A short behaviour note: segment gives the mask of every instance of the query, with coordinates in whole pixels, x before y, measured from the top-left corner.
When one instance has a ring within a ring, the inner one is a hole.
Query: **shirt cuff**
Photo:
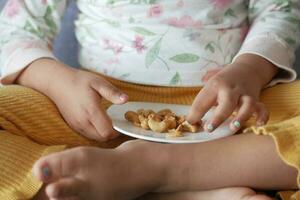
[[[1,74],[0,83],[4,85],[10,84],[14,83],[14,82],[22,71],[31,63],[36,60],[42,58],[49,58],[56,59],[52,52],[50,50],[39,48],[35,48],[23,49],[21,48],[12,53],[1,68]]]
[[[295,55],[293,51],[288,47],[286,43],[276,36],[274,35],[268,34],[260,37],[256,37],[246,40],[242,46],[238,54],[234,57],[232,62],[236,61],[236,58],[243,54],[254,54],[262,57],[272,63],[279,68],[279,72],[271,81],[266,87],[270,87],[279,83],[286,83],[294,81],[296,79],[297,75],[296,71],[292,67],[295,59]]]

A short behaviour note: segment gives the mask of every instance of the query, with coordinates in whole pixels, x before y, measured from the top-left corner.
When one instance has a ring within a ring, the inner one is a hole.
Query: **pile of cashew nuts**
[[[125,114],[125,119],[132,123],[135,126],[140,127],[146,130],[151,130],[158,133],[165,133],[170,137],[182,137],[184,132],[188,132],[195,133],[200,129],[200,125],[192,125],[187,122],[185,118],[185,116],[181,115],[178,116],[173,112],[169,109],[164,109],[157,112],[155,112],[151,110],[140,109],[135,112],[133,111],[127,111]]]

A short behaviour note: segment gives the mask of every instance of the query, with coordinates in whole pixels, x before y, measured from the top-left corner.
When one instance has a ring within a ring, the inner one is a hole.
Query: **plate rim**
[[[235,134],[237,132],[231,132],[230,134],[222,135],[218,137],[214,138],[200,139],[190,139],[186,140],[182,139],[166,138],[153,137],[145,135],[135,133],[131,133],[123,129],[116,126],[112,119],[113,128],[120,133],[129,136],[133,138],[140,139],[153,142],[166,143],[183,144],[194,143],[198,143],[210,141],[230,136]],[[186,107],[190,107],[190,105],[180,104],[163,103],[153,102],[152,102],[131,101],[124,104],[114,104],[110,106],[107,110],[107,113],[110,117],[109,113],[114,107],[118,107],[128,104],[126,105],[131,104],[135,105],[139,104],[143,105],[144,104],[149,104],[147,105],[155,104],[161,106],[166,105],[177,106]],[[212,134],[214,133],[210,133],[208,134]]]

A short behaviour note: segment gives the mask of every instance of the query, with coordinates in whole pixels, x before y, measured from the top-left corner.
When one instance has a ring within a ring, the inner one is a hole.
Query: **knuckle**
[[[205,109],[202,105],[198,104],[199,105],[195,105],[195,106],[190,112],[190,116],[192,117],[196,117],[200,115],[204,112]]]
[[[224,114],[219,114],[215,116],[213,121],[218,124],[226,120],[227,118],[228,117]]]
[[[240,122],[244,122],[248,120],[252,115],[254,113],[250,112],[241,112],[243,113],[239,113],[239,116],[238,114],[237,118]]]
[[[119,94],[119,90],[118,90],[115,88],[111,86],[107,86],[105,90],[104,89],[104,94],[103,95],[107,97],[111,97],[115,96]]]
[[[217,75],[213,77],[209,80],[210,85],[213,87],[218,87],[226,85],[226,83],[222,77],[221,76],[217,76]]]
[[[90,106],[86,111],[87,116],[89,116],[91,118],[98,118],[99,114],[100,114],[99,109],[97,106]]]
[[[98,79],[94,79],[91,81],[91,85],[94,89],[95,88],[99,91],[101,95],[106,96],[112,96],[117,93],[118,93],[118,89],[116,88],[108,82],[104,81],[106,80],[100,79],[96,78]]]
[[[83,129],[87,129],[89,127],[90,123],[88,119],[89,118],[85,118],[81,119],[79,122],[78,120],[78,124],[79,128]]]
[[[107,137],[105,137],[101,134],[97,132],[98,133],[94,135],[93,139],[97,141],[104,142],[106,142],[110,139]]]
[[[106,142],[107,141],[111,138],[112,134],[111,131],[105,130],[103,131],[101,131],[101,137],[100,135],[98,136],[102,138],[98,138],[101,140]]]
[[[227,94],[225,101],[226,99],[226,103],[228,103],[228,106],[232,107],[236,105],[237,102],[236,101],[237,99],[233,93],[228,93],[228,96]]]
[[[256,99],[254,97],[248,96],[247,95],[246,100],[247,104],[251,106],[255,105],[256,103]]]
[[[84,129],[86,129],[81,125],[80,121],[76,121],[69,123],[72,128],[76,131],[80,133],[84,133]]]

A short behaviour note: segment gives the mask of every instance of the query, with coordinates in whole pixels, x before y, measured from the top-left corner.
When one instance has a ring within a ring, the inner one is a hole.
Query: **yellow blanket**
[[[98,144],[81,136],[75,132],[66,124],[53,102],[43,95],[33,90],[19,86],[8,86],[0,88],[0,195],[0,199],[10,200],[29,199],[33,197],[41,187],[41,183],[36,180],[32,175],[31,169],[35,161],[42,156],[54,152],[63,150],[64,148],[85,145],[92,145],[104,148],[112,148],[129,139],[128,137],[122,136],[110,142]],[[250,131],[260,134],[272,135],[276,143],[278,152],[282,159],[288,164],[300,170],[300,81],[288,84],[275,86],[264,91],[261,98],[271,112],[271,117],[268,125],[259,128],[251,127],[252,121],[248,122],[246,131]],[[180,104],[191,104],[195,96],[199,92],[200,88],[178,88],[147,86],[138,85],[122,82],[115,80],[107,79],[129,95],[131,101],[139,101],[169,103]],[[299,194],[294,191],[283,191],[279,193],[283,200],[291,199],[292,193],[295,200]],[[104,101],[102,105],[107,108],[110,104]],[[298,177],[298,186],[300,182]]]

